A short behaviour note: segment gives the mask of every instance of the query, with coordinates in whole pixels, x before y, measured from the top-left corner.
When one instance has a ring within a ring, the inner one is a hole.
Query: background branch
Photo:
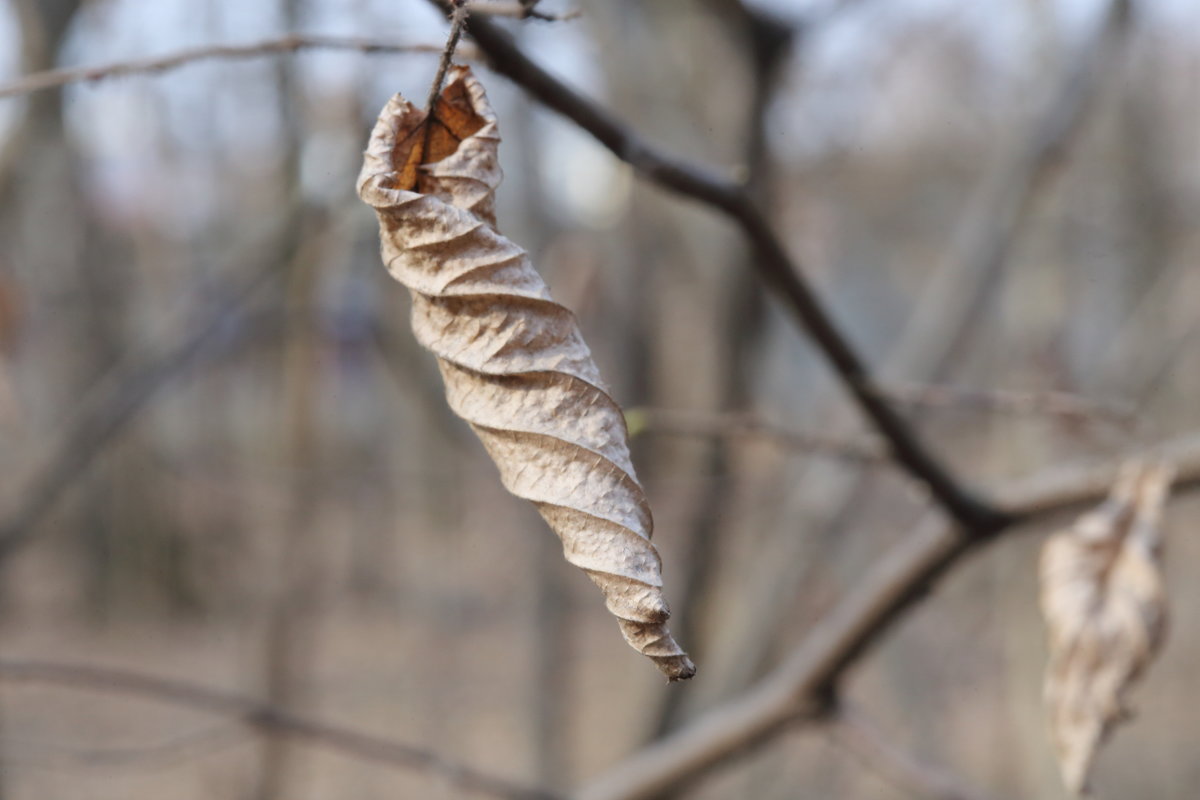
[[[181,50],[166,56],[117,62],[97,66],[48,70],[29,74],[0,85],[0,98],[19,96],[76,83],[91,82],[134,75],[160,73],[201,61],[212,60],[237,60],[316,49],[357,51],[365,54],[380,53],[441,53],[443,46],[428,44],[406,44],[353,37],[293,34],[285,37],[241,45],[213,45]],[[465,59],[471,56],[460,52]]]
[[[999,286],[1014,251],[1013,242],[1037,206],[1037,200],[1064,161],[1079,144],[1095,103],[1091,101],[1114,76],[1124,44],[1131,31],[1126,0],[1112,0],[1105,10],[1098,33],[1080,46],[1037,107],[1032,119],[1014,134],[1012,143],[998,155],[958,221],[943,260],[919,292],[908,321],[880,365],[882,387],[894,389],[917,379],[929,383],[946,379],[958,340],[972,338],[981,321],[988,294]],[[771,657],[777,654],[778,632],[790,614],[808,572],[794,568],[803,559],[822,558],[826,553],[813,554],[811,541],[834,542],[854,527],[872,484],[872,464],[867,472],[839,473],[822,468],[817,474],[790,475],[789,500],[777,515],[781,521],[803,516],[820,535],[802,538],[789,531],[756,571],[756,581],[747,589],[739,624],[731,626],[724,649],[738,656],[712,697],[725,697],[742,690],[761,675]],[[838,402],[824,427],[846,435],[857,426]],[[909,421],[916,426],[927,407],[908,408]]]
[[[921,761],[887,738],[880,729],[857,708],[842,699],[827,726],[828,737],[868,769],[890,784],[915,797],[931,800],[986,800],[976,789],[966,786],[960,778],[948,774],[939,768]]]
[[[876,463],[888,460],[888,454],[877,442],[867,439],[858,440],[809,431],[800,431],[776,424],[750,413],[701,411],[645,407],[634,407],[625,412],[631,435],[662,435],[766,441],[781,447],[813,455],[860,463]],[[981,390],[953,386],[911,383],[889,383],[882,389],[896,404],[928,409],[958,409],[988,413],[1047,416],[1080,423],[1103,423],[1125,429],[1133,427],[1139,418],[1131,406],[1060,392]]]
[[[885,391],[898,404],[930,409],[956,408],[986,412],[1057,417],[1067,421],[1091,423],[1100,422],[1122,428],[1131,428],[1138,423],[1137,411],[1132,405],[1095,399],[1072,393],[1051,391],[983,390],[940,384],[926,384],[911,382],[887,382]]]
[[[648,435],[662,435],[766,441],[778,446],[803,452],[853,462],[873,462],[887,459],[887,452],[875,442],[841,439],[810,432],[792,430],[747,413],[710,413],[669,409],[639,407],[629,409],[626,413],[631,436]]]
[[[475,14],[483,14],[499,17],[512,17],[520,19],[535,19],[543,21],[567,21],[581,16],[581,12],[573,11],[562,14],[550,14],[537,9],[538,0],[524,0],[509,2],[502,0],[478,0],[470,4],[470,13]]]
[[[125,769],[140,770],[150,767],[172,766],[215,753],[235,746],[245,739],[244,731],[221,722],[208,727],[170,736],[157,741],[132,745],[89,747],[52,741],[30,741],[14,737],[5,737],[2,742],[4,754],[0,762],[13,767],[32,767],[58,770],[84,768],[115,770]]]
[[[41,467],[26,481],[17,496],[16,507],[0,520],[0,563],[13,554],[29,537],[65,491],[120,434],[161,389],[204,357],[218,334],[241,315],[257,292],[274,280],[296,259],[303,257],[300,246],[303,215],[297,210],[286,213],[285,229],[254,250],[249,262],[258,266],[241,275],[235,268],[229,291],[208,314],[164,348],[131,361],[105,378],[68,423],[66,431],[53,445]]]
[[[976,536],[930,515],[915,531],[882,555],[859,581],[855,589],[822,618],[775,670],[751,689],[703,714],[684,728],[647,747],[585,787],[578,795],[581,800],[644,800],[689,781],[797,719],[821,713],[820,699],[832,691],[845,672],[915,604],[928,595],[951,567],[983,543],[998,538]],[[1101,501],[1115,478],[1121,460],[1050,467],[998,492],[1012,524],[1005,531]],[[1177,467],[1175,494],[1200,486],[1200,434],[1191,434],[1159,444],[1154,451]]]
[[[917,375],[930,382],[941,382],[969,347],[982,326],[988,301],[996,295],[1020,231],[1032,215],[1045,188],[1060,171],[1077,140],[1091,109],[1120,61],[1132,27],[1133,0],[1109,0],[1101,19],[1099,31],[1086,43],[1047,98],[1026,134],[1016,139],[996,170],[990,173],[956,232],[943,280],[930,288],[916,312],[917,325],[900,346],[901,362],[923,357],[925,369],[905,369],[903,375]]]
[[[0,681],[38,683],[134,696],[236,718],[241,722],[264,733],[290,737],[354,758],[435,775],[459,789],[508,800],[554,800],[554,796],[477,770],[420,747],[404,744],[305,718],[246,697],[187,682],[157,677],[129,670],[45,661],[0,660]]]

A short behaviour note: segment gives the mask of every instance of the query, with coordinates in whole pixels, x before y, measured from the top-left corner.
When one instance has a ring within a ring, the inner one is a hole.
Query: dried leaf
[[[1076,794],[1085,794],[1095,753],[1115,725],[1129,716],[1124,694],[1153,658],[1164,636],[1166,605],[1161,568],[1160,516],[1172,475],[1171,467],[1160,463],[1130,462],[1124,465],[1110,496],[1098,508],[1082,516],[1072,528],[1051,538],[1043,548],[1040,565],[1041,607],[1048,627],[1050,655],[1044,692],[1060,770],[1066,787]]]
[[[669,612],[662,590],[660,557],[650,541],[653,518],[630,461],[624,417],[599,375],[571,311],[553,301],[525,252],[496,230],[493,195],[500,182],[497,121],[481,86],[466,67],[455,67],[436,105],[426,134],[426,114],[399,96],[388,101],[372,134],[358,184],[359,195],[378,212],[383,258],[390,273],[413,292],[413,330],[421,344],[436,354],[450,407],[472,426],[500,470],[502,482],[511,493],[532,501],[563,543],[566,560],[584,570],[600,588],[627,641],[672,680],[690,678],[696,669],[665,627]]]

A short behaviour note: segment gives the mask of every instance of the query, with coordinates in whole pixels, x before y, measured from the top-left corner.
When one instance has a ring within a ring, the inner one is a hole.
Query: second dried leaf
[[[1116,724],[1129,716],[1125,694],[1156,654],[1163,638],[1167,610],[1161,567],[1160,516],[1173,471],[1163,463],[1137,461],[1125,464],[1109,497],[1101,506],[1081,517],[1070,529],[1052,537],[1043,548],[1040,567],[1041,607],[1048,628],[1050,653],[1045,682],[1045,699],[1061,774],[1069,791],[1085,794],[1096,752]]]

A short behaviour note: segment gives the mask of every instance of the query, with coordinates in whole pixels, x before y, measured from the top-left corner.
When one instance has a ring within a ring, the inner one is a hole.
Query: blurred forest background
[[[481,73],[501,121],[506,179],[498,204],[502,229],[531,252],[557,298],[574,308],[602,370],[633,422],[635,462],[652,499],[676,634],[701,668],[695,681],[670,687],[623,642],[592,585],[562,561],[558,544],[531,507],[506,495],[475,437],[446,410],[435,365],[408,333],[407,293],[380,267],[375,217],[352,189],[369,128],[390,93],[424,99],[437,55],[317,51],[193,65],[0,99],[0,655],[124,666],[230,689],[330,721],[423,746],[522,782],[566,789],[753,682],[922,514],[924,502],[894,470],[797,445],[744,419],[858,442],[868,433],[810,344],[760,288],[740,233],[707,209],[644,184],[593,140],[496,75]],[[1138,0],[1128,21],[1098,0],[745,0],[578,2],[572,21],[503,21],[527,53],[665,149],[746,180],[853,340],[910,401],[909,413],[960,473],[985,486],[1064,460],[1113,454],[1200,426],[1200,12],[1192,0]],[[1018,535],[970,561],[852,674],[846,693],[896,745],[999,798],[1061,796],[1040,702],[1045,650],[1034,585],[1038,536]],[[462,790],[421,772],[397,771],[257,734],[220,718],[122,696],[0,681],[0,798],[13,799],[460,797]],[[251,43],[296,31],[441,46],[446,24],[422,0],[6,0],[0,3],[0,82],[40,70],[156,56],[211,43]],[[1100,797],[1192,798],[1200,782],[1194,688],[1200,669],[1200,541],[1183,521],[1200,510],[1185,497],[1167,515],[1173,635],[1138,696],[1139,718],[1100,756]],[[829,733],[797,726],[684,793],[697,798],[908,797]],[[1076,394],[1078,401],[996,403],[999,392]],[[936,404],[913,383],[971,388]]]

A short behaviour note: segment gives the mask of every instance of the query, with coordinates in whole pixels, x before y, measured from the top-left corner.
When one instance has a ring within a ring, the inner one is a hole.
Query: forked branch
[[[933,590],[950,569],[971,552],[998,537],[965,536],[954,526],[931,516],[877,560],[853,591],[820,620],[776,669],[753,688],[702,715],[685,728],[645,748],[584,788],[577,796],[582,800],[644,800],[684,784],[798,719],[820,713],[829,706],[816,702],[834,689],[845,673],[910,607]],[[997,491],[1013,524],[1005,532],[1094,504],[1106,496],[1125,457],[1109,461],[1053,466]],[[1200,487],[1200,435],[1195,433],[1159,444],[1151,451],[1176,468],[1175,495]]]

